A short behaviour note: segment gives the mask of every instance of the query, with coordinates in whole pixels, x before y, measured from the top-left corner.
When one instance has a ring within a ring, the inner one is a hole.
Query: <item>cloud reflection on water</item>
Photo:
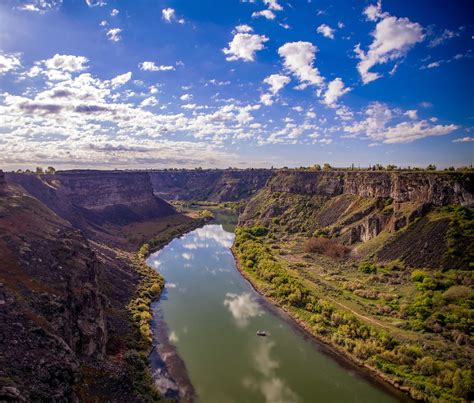
[[[250,318],[260,316],[264,313],[263,312],[259,305],[252,297],[250,293],[235,294],[233,293],[227,293],[224,300],[224,304],[229,310],[234,318],[236,322],[237,326],[243,328],[247,326]]]
[[[277,376],[276,371],[279,366],[279,362],[271,357],[271,352],[276,344],[268,339],[259,339],[255,352],[252,354],[256,370],[264,377],[260,379],[256,379],[249,377],[243,378],[243,385],[249,389],[258,391],[265,397],[265,402],[272,403],[296,403],[300,401],[299,397],[286,384],[282,379]]]

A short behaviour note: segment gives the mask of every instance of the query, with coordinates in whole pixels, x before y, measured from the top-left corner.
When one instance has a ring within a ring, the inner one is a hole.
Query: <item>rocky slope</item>
[[[174,208],[158,197],[154,196],[150,180],[146,173],[138,172],[112,171],[60,171],[53,175],[41,175],[8,173],[5,175],[7,182],[19,185],[29,194],[33,196],[50,208],[57,214],[85,232],[88,236],[92,236],[97,227],[105,224],[122,225],[163,217],[175,213]]]
[[[455,205],[469,207],[474,205],[474,174],[453,173],[353,172],[348,171],[318,172],[282,171],[275,174],[268,182],[266,186],[247,203],[239,218],[241,225],[252,225],[256,223],[285,230],[289,233],[303,233],[307,236],[312,235],[323,235],[336,238],[342,243],[351,245],[360,242],[366,242],[381,235],[395,235],[420,219],[424,222],[430,221],[429,212],[442,206]],[[440,264],[440,260],[432,257],[442,254],[447,247],[444,238],[449,227],[449,218],[444,216],[445,224],[426,224],[425,238],[441,239],[432,250],[419,249],[418,263],[427,265]],[[398,258],[395,253],[380,253],[385,258]]]
[[[472,402],[472,364],[474,357],[474,346],[472,342],[473,301],[472,263],[474,259],[474,217],[473,188],[474,174],[470,172],[439,173],[419,172],[331,172],[281,171],[273,176],[264,187],[247,202],[241,211],[234,250],[243,272],[259,290],[284,308],[310,333],[419,400]]]
[[[0,172],[0,400],[33,401],[104,401],[143,401],[138,397],[124,359],[133,325],[127,307],[141,278],[130,252],[137,249],[140,243],[184,221],[169,204],[153,195],[148,175],[143,173],[74,171],[61,172],[56,175],[4,174]]]
[[[272,174],[272,170],[263,169],[233,170],[173,170],[153,171],[149,172],[155,194],[167,200],[204,200],[214,202],[237,201],[250,197],[263,187]]]

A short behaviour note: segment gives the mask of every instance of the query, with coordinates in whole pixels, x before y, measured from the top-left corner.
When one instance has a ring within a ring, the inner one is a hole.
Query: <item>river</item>
[[[151,359],[155,372],[160,372],[159,356],[163,357],[173,373],[173,377],[185,392],[182,396],[182,401],[192,401],[197,394],[197,401],[206,403],[255,402],[289,403],[296,402],[343,402],[378,403],[404,400],[402,396],[389,390],[371,379],[359,369],[330,353],[326,347],[310,338],[296,328],[286,317],[257,294],[237,270],[230,248],[235,238],[227,217],[225,224],[213,223],[193,231],[173,241],[160,251],[150,256],[147,262],[162,274],[167,282],[161,300],[153,305],[154,315],[153,327],[158,353]],[[157,385],[164,391],[169,387],[172,392],[172,382],[160,380],[158,376]],[[256,335],[257,330],[264,330],[269,334],[264,337]]]

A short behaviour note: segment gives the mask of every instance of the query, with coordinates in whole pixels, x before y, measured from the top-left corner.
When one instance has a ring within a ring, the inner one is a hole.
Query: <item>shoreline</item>
[[[146,361],[147,368],[152,378],[153,387],[164,397],[170,397],[186,403],[195,401],[195,392],[192,384],[189,379],[184,363],[181,359],[174,346],[170,343],[166,326],[162,329],[158,328],[153,332],[154,326],[165,325],[155,310],[166,291],[166,280],[156,269],[149,265],[147,261],[150,256],[160,251],[174,240],[209,223],[214,218],[199,217],[187,227],[176,233],[172,232],[168,238],[160,242],[154,246],[150,243],[154,241],[154,237],[144,242],[143,245],[148,245],[148,249],[146,254],[140,254],[140,247],[136,253],[141,262],[151,270],[159,275],[163,281],[163,285],[159,293],[149,302],[148,309],[152,312],[152,317],[149,324],[151,333],[151,343],[145,351],[147,356]],[[171,396],[165,396],[168,391]],[[167,392],[163,393],[166,387]]]
[[[376,369],[366,365],[355,359],[342,350],[338,349],[333,343],[313,333],[305,322],[299,318],[273,298],[266,295],[257,285],[253,283],[252,278],[241,267],[239,259],[234,249],[234,245],[229,249],[233,256],[237,270],[249,284],[254,292],[260,296],[262,305],[270,311],[278,315],[282,318],[294,329],[312,341],[325,354],[336,360],[339,364],[348,369],[353,369],[357,370],[357,376],[361,376],[375,386],[388,392],[402,402],[413,402],[418,401],[411,397],[410,388],[401,387],[394,381]]]

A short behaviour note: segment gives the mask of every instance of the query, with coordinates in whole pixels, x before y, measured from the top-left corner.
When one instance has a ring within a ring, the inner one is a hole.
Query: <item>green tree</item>
[[[429,164],[426,169],[428,171],[436,171],[437,167],[436,169],[436,165],[432,164]]]
[[[36,167],[36,173],[39,174],[43,174],[44,172],[43,168],[41,167]]]
[[[331,165],[328,163],[324,163],[323,168],[324,171],[328,171],[332,169]]]
[[[54,167],[50,166],[48,166],[46,170],[46,173],[52,175],[56,173],[56,169]]]

